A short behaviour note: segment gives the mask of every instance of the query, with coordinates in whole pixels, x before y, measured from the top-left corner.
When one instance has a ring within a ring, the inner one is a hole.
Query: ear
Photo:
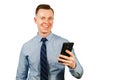
[[[37,18],[35,16],[34,18],[35,24],[37,22]]]

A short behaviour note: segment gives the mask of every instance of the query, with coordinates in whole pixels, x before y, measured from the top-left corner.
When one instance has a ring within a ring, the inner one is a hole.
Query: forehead
[[[49,9],[39,9],[37,15],[38,16],[47,16],[45,17],[49,16],[47,17],[52,16],[54,15],[52,11]]]

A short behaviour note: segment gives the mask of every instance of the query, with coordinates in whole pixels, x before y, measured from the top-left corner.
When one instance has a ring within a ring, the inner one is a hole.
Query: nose
[[[46,18],[44,22],[46,23],[49,23],[49,20],[47,19]]]

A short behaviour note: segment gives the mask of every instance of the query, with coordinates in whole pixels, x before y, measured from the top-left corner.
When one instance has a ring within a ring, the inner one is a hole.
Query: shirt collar
[[[48,41],[51,40],[51,39],[53,35],[52,31],[46,38]],[[42,38],[38,33],[36,37],[38,41],[41,41]]]

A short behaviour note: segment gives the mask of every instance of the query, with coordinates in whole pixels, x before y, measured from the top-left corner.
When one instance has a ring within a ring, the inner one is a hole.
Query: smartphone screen
[[[69,57],[70,55],[64,51],[68,50],[71,51],[72,51],[72,50],[74,43],[72,42],[65,42],[64,44],[63,42],[62,51],[61,49],[61,54]]]

